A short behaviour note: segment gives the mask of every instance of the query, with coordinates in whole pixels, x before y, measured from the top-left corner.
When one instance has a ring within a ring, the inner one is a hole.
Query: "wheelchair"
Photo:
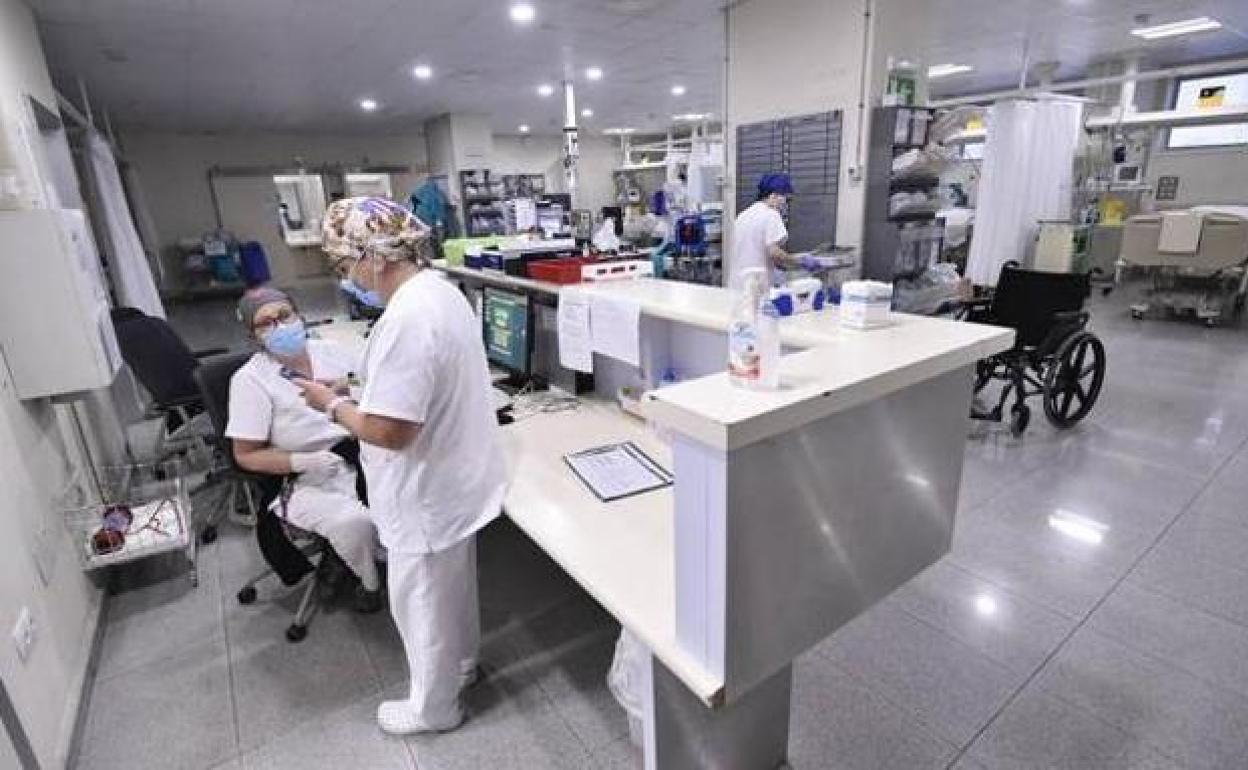
[[[1091,290],[1091,274],[1051,273],[1022,269],[1015,263],[1008,263],[1002,268],[996,289],[990,295],[963,303],[959,317],[964,320],[1013,328],[1017,334],[1013,349],[977,362],[974,392],[976,400],[970,415],[975,419],[1004,422],[1006,403],[1014,396],[1008,419],[1011,435],[1021,436],[1030,424],[1031,410],[1026,401],[1034,396],[1041,396],[1045,415],[1057,429],[1071,428],[1090,413],[1102,390],[1106,371],[1106,353],[1102,341],[1086,327],[1090,318],[1083,305]],[[1005,382],[994,408],[983,410],[978,397],[992,382]]]

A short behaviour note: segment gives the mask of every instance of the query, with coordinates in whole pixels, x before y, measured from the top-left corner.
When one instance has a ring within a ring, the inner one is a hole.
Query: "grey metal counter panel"
[[[725,676],[730,700],[770,675],[945,554],[950,548],[960,483],[973,368],[965,367],[850,411],[834,415],[795,432],[729,453],[727,464],[727,571]]]

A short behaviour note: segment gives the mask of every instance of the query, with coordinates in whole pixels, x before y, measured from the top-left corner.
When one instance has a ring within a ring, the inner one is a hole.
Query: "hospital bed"
[[[1242,309],[1248,286],[1248,207],[1218,206],[1200,206],[1186,209],[1138,215],[1130,218],[1124,226],[1117,273],[1119,279],[1131,274],[1145,274],[1152,280],[1140,301],[1131,306],[1132,316],[1140,319],[1149,314],[1178,315],[1190,314],[1210,326],[1229,320]]]

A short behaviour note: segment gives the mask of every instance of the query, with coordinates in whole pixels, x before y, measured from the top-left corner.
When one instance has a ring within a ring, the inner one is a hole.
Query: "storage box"
[[[630,279],[653,275],[653,264],[647,260],[626,260],[616,261],[598,262],[587,264],[582,267],[582,280],[586,282],[597,282],[615,280]]]
[[[883,326],[890,322],[893,288],[892,284],[870,281],[851,281],[843,284],[840,308],[840,321],[843,326],[862,329]]]
[[[575,284],[582,282],[582,267],[593,263],[583,258],[564,258],[530,263],[529,268],[529,277],[558,284]]]

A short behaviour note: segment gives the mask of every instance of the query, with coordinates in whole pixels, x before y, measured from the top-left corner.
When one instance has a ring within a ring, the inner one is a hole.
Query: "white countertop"
[[[867,330],[841,328],[837,308],[802,314],[780,320],[782,345],[802,350],[783,356],[779,392],[751,392],[731,385],[725,372],[649,392],[642,407],[649,419],[717,448],[730,450],[774,436],[964,366],[1011,347],[1015,332],[1005,328],[895,313],[889,326]],[[733,294],[724,289],[653,279],[582,285],[581,290],[630,299],[638,303],[644,315],[726,333],[732,309]]]
[[[506,514],[597,601],[640,640],[699,698],[709,705],[718,705],[724,685],[679,647],[676,637],[674,511],[671,487],[604,504],[570,471],[562,457],[567,453],[630,439],[657,461],[671,469],[670,449],[640,422],[610,403],[584,402],[577,411],[536,415],[502,428],[511,474],[511,484],[504,503]]]

